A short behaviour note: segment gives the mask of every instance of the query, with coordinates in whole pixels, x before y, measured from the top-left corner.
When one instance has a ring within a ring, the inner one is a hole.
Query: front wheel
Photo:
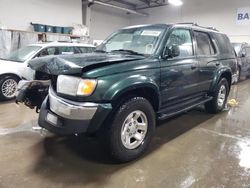
[[[16,77],[12,76],[3,76],[2,78],[1,76],[0,83],[0,99],[3,100],[10,100],[14,98],[15,97],[15,93],[17,88],[18,82],[19,81]]]
[[[212,93],[213,98],[212,100],[206,103],[205,104],[205,108],[207,112],[215,114],[221,112],[225,107],[227,100],[227,99],[229,92],[229,86],[228,81],[224,78],[222,78],[219,82],[213,94]]]
[[[106,136],[111,154],[113,158],[117,161],[122,162],[127,162],[135,159],[144,154],[149,145],[155,130],[155,113],[152,106],[145,98],[139,97],[134,97],[121,105],[118,109],[114,117],[110,128]]]

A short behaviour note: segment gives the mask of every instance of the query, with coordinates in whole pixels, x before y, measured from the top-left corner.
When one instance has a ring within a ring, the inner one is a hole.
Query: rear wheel
[[[212,113],[218,113],[222,111],[225,107],[226,104],[229,91],[229,86],[228,81],[224,78],[222,78],[219,82],[213,94],[212,93],[213,98],[214,99],[206,103],[205,104],[205,108],[207,112]]]
[[[19,81],[19,79],[13,76],[3,76],[2,78],[1,76],[0,83],[0,99],[3,100],[10,100],[14,98],[15,98],[15,94],[17,87],[17,85]]]
[[[236,78],[235,83],[238,83],[240,81],[241,75],[241,71],[240,67],[238,67],[236,73]]]
[[[135,159],[139,157],[144,154],[149,145],[155,130],[155,114],[152,106],[145,98],[139,97],[134,97],[121,105],[115,115],[112,122],[111,126],[107,132],[105,136],[108,143],[109,149],[112,156],[116,161],[121,162],[127,162]]]

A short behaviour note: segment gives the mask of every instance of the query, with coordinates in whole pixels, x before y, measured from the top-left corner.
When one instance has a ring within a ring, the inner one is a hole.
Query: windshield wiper
[[[140,53],[132,50],[120,49],[118,50],[113,50],[110,52],[127,52],[131,54],[144,56],[145,54]]]

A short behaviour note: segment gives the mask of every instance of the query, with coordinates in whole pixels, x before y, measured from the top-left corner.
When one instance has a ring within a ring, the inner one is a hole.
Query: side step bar
[[[203,104],[213,99],[213,97],[205,97],[207,98],[202,98],[198,100],[194,103],[192,103],[180,104],[173,107],[170,107],[165,110],[158,113],[158,118],[159,120],[163,120],[176,115],[187,111],[195,107]],[[180,110],[175,110],[178,109]]]

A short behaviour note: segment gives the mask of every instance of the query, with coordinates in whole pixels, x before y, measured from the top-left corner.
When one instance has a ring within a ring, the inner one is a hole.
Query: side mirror
[[[241,57],[246,57],[246,52],[242,52],[241,55]]]
[[[163,56],[165,58],[169,58],[178,57],[180,54],[180,50],[179,46],[175,45],[171,45],[173,46],[166,47],[164,51]]]

